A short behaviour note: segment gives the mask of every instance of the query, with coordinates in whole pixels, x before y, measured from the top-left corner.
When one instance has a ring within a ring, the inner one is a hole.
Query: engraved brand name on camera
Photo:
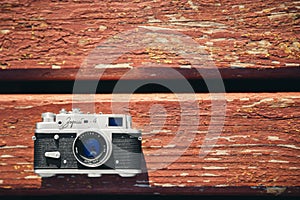
[[[68,128],[72,128],[74,124],[81,124],[90,122],[87,120],[88,119],[82,118],[79,120],[71,119],[73,118],[70,117],[66,118],[66,119],[64,123],[62,123],[62,129]],[[96,123],[96,118],[91,121],[91,122]]]

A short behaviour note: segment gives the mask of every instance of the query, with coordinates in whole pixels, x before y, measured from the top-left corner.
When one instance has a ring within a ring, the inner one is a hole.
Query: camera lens
[[[78,161],[85,166],[90,167],[95,167],[99,166],[105,162],[109,158],[111,151],[110,144],[108,140],[104,135],[94,131],[87,131],[78,135],[74,142],[73,147],[74,154],[77,160]]]
[[[82,154],[87,158],[89,159],[93,159],[100,155],[101,152],[100,147],[100,141],[95,138],[89,138],[85,141],[82,141],[81,145],[83,152]]]

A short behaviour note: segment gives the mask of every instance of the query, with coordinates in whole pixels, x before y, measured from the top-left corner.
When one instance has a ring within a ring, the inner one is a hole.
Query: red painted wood
[[[31,137],[34,133],[35,123],[41,120],[40,113],[48,111],[57,112],[62,108],[71,109],[72,95],[1,95],[0,120],[3,124],[0,128],[0,187],[1,194],[33,194],[106,193],[126,193],[133,194],[137,193],[150,194],[156,193],[167,194],[218,194],[268,194],[299,195],[299,163],[300,97],[299,93],[245,93],[241,94],[225,94],[227,109],[223,130],[214,147],[205,158],[199,157],[200,148],[203,143],[210,120],[211,112],[211,102],[209,94],[195,94],[199,103],[200,123],[195,129],[195,137],[180,157],[178,149],[184,148],[184,144],[179,143],[174,146],[168,143],[176,136],[181,115],[178,99],[173,94],[135,94],[131,97],[129,105],[134,127],[143,130],[143,151],[145,159],[145,168],[149,172],[133,178],[121,178],[117,176],[106,176],[91,179],[84,176],[62,176],[46,179],[39,178],[33,171],[33,144]],[[98,94],[96,98],[96,112],[111,113],[111,95]],[[159,122],[164,120],[164,111],[151,116],[148,110],[158,105],[165,109],[166,121],[161,129]],[[163,168],[155,171],[156,167],[167,161],[172,157],[177,158],[174,162],[167,165]],[[185,111],[192,112],[197,108],[187,107]],[[192,132],[187,132],[181,139],[188,138]],[[151,123],[151,117],[158,119]],[[164,152],[160,149],[167,146]],[[113,105],[121,105],[115,101]],[[190,116],[191,120],[196,116]]]
[[[299,6],[296,0],[276,1],[269,0],[261,1],[251,1],[247,0],[237,1],[200,1],[196,0],[174,1],[159,0],[155,2],[149,1],[124,1],[120,2],[110,1],[41,1],[26,1],[4,0],[0,6],[0,68],[5,69],[54,68],[78,68],[93,49],[106,39],[115,37],[115,35],[139,26],[152,26],[173,29],[192,38],[211,55],[217,67],[228,69],[235,68],[246,69],[251,68],[258,69],[299,67]],[[157,49],[140,47],[142,49],[121,56],[115,63],[121,63],[130,64],[133,68],[148,63],[157,63],[172,66],[185,65],[189,62],[175,54]]]
[[[168,68],[154,67],[156,68],[148,67],[144,67],[142,68],[125,69],[119,68],[101,70],[103,69],[89,69],[82,72],[78,73],[78,69],[73,68],[53,69],[12,69],[0,70],[0,80],[5,81],[27,81],[32,80],[36,81],[53,80],[57,81],[72,80],[70,81],[77,80],[127,80],[164,79],[174,79],[170,73],[178,72],[183,76],[180,78],[191,79],[203,79],[203,74],[206,79],[212,78],[233,79],[237,80],[242,79],[259,79],[263,80],[274,79],[300,79],[300,67],[258,69],[235,69],[221,68],[217,71],[213,69],[207,69],[201,72],[200,74],[197,68],[188,69],[184,69],[177,67]],[[123,76],[127,73],[131,73],[129,75]]]

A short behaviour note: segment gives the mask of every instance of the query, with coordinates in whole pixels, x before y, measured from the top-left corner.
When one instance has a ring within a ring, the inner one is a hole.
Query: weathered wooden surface
[[[176,136],[181,112],[176,98],[171,94],[134,94],[130,103],[130,113],[133,117],[134,126],[143,130],[143,148],[146,172],[134,178],[127,179],[116,176],[107,176],[97,179],[91,179],[84,176],[62,176],[46,179],[38,178],[33,171],[33,143],[30,137],[34,134],[35,123],[41,120],[40,113],[48,111],[57,112],[63,107],[71,110],[72,99],[70,95],[0,95],[0,119],[2,123],[0,130],[0,194],[67,194],[82,193],[95,194],[99,193],[184,194],[271,194],[300,195],[299,168],[300,93],[274,93],[262,94],[244,93],[242,94],[226,94],[227,111],[223,131],[214,147],[206,157],[199,157],[199,152],[207,131],[211,114],[211,102],[208,94],[197,94],[200,110],[199,126],[195,128],[195,136],[190,145],[178,159],[161,169],[153,170],[156,166],[178,156],[175,149],[181,149],[181,145],[169,145],[169,141]],[[235,1],[194,0],[178,1],[161,0],[155,1],[95,1],[91,0],[75,1],[59,1],[3,0],[0,5],[0,81],[49,80],[98,80],[103,69],[96,67],[89,68],[84,76],[76,77],[78,69],[86,58],[100,43],[121,33],[137,27],[151,27],[170,28],[193,39],[211,56],[223,79],[300,79],[299,45],[299,1],[294,0],[278,1],[267,0],[251,1],[247,0]],[[108,63],[110,67],[101,76],[101,80],[171,79],[168,69],[176,70],[188,79],[200,79],[203,75],[190,66],[190,62],[174,52],[164,51],[160,48],[144,48],[142,44],[140,49],[125,53],[112,63]],[[96,95],[96,109],[105,113],[111,113],[111,95]],[[149,108],[159,103],[166,109],[155,108],[162,112],[154,116],[156,123],[152,123]],[[218,78],[210,65],[204,65],[206,78]],[[166,155],[159,150],[167,146]],[[192,113],[196,109],[190,106],[187,111]],[[164,124],[159,123],[164,119],[164,112],[167,117]],[[131,74],[126,77],[122,76],[131,70]]]
[[[161,169],[154,170],[154,168],[169,159],[159,150],[164,147],[168,156],[173,152],[172,156],[176,157],[177,150],[181,148],[181,143],[174,145],[169,145],[170,140],[176,136],[181,114],[179,103],[175,95],[171,94],[134,94],[129,102],[134,127],[143,130],[143,151],[145,159],[145,168],[148,172],[133,178],[121,178],[117,176],[104,176],[100,178],[88,178],[84,176],[60,176],[52,178],[40,179],[33,171],[33,143],[30,137],[34,135],[35,123],[41,120],[40,114],[47,111],[58,112],[61,108],[72,109],[72,95],[0,95],[0,119],[1,123],[0,132],[0,194],[10,194],[25,193],[36,194],[41,193],[52,194],[97,193],[127,193],[196,194],[272,194],[299,195],[300,165],[300,136],[300,93],[244,93],[242,94],[226,94],[227,111],[223,130],[215,145],[205,157],[199,157],[199,152],[209,125],[211,113],[211,102],[209,94],[195,94],[200,108],[200,117],[199,126],[195,127],[195,137],[188,148],[173,162]],[[111,113],[111,95],[98,94],[96,98],[96,112]],[[153,111],[153,107],[160,112],[150,116],[149,109]],[[188,106],[186,111],[192,113],[196,108]],[[150,123],[153,117],[157,119],[156,123]],[[162,122],[166,113],[166,122]],[[190,133],[185,133],[188,137]]]
[[[157,79],[175,79],[167,72],[174,71],[178,72],[183,76],[180,78],[191,79],[203,79],[203,74],[199,73],[196,68],[187,69],[175,67],[170,68],[154,67],[156,68],[148,67],[139,68],[126,69],[120,68],[108,69],[95,69],[89,68],[82,73],[82,75],[78,76],[78,69],[73,69],[67,68],[56,70],[58,69],[12,69],[0,70],[0,80],[3,81],[46,81],[87,80],[109,80],[134,80]],[[208,69],[204,70],[205,74],[204,78],[212,78],[233,79],[237,80],[254,79],[266,80],[275,79],[300,79],[300,67],[291,67],[287,68],[247,69],[234,69],[224,68],[218,69],[218,74],[215,69],[210,70]],[[125,73],[131,73],[124,78]]]
[[[253,68],[257,69],[270,68],[281,68],[299,67],[299,19],[299,1],[293,0],[278,1],[268,0],[216,1],[212,0],[202,1],[193,0],[179,1],[160,0],[156,1],[96,1],[92,0],[76,1],[31,1],[3,0],[0,6],[0,63],[2,69],[20,68],[24,69],[31,68],[78,68],[84,59],[100,42],[121,32],[140,26],[154,26],[174,29],[193,38],[197,42],[204,47],[207,52],[211,54],[218,68]],[[160,63],[177,67],[188,65],[187,61],[167,52],[151,48],[146,49],[142,48],[138,51],[132,52],[121,57],[115,64],[124,63],[128,66],[133,67],[140,66],[147,62]]]

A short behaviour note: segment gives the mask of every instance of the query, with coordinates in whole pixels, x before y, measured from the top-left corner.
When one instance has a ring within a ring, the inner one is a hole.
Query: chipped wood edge
[[[56,81],[60,80],[64,81],[83,80],[104,80],[117,80],[122,79],[124,74],[130,71],[130,76],[126,76],[126,80],[162,79],[173,79],[168,74],[169,70],[173,69],[179,72],[183,75],[183,78],[190,79],[203,79],[202,75],[197,70],[197,68],[163,68],[157,67],[153,68],[149,67],[143,68],[135,68],[129,69],[128,68],[116,68],[108,68],[104,70],[99,68],[91,69],[87,69],[78,76],[77,75],[79,69],[77,68],[44,69],[39,68],[19,69],[12,69],[0,70],[0,81]],[[223,79],[266,79],[264,80],[273,79],[300,79],[300,67],[288,67],[286,68],[267,68],[263,69],[259,68],[243,69],[234,69],[220,68],[218,69],[220,74]],[[206,69],[206,78],[210,78],[212,79],[217,78],[216,69]]]

